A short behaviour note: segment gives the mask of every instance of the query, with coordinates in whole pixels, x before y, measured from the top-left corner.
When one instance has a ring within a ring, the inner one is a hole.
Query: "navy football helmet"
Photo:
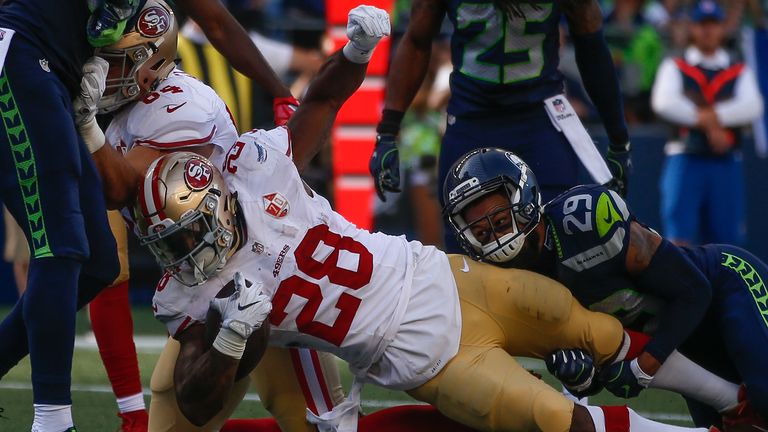
[[[500,263],[511,261],[520,251],[526,236],[536,227],[541,217],[541,200],[539,186],[533,173],[524,161],[511,152],[496,148],[482,148],[471,151],[458,160],[450,169],[443,185],[444,215],[456,232],[458,242],[469,255],[476,259]],[[464,213],[468,206],[484,196],[497,191],[505,192],[509,199],[509,205],[502,208],[495,208],[476,220],[465,220]],[[472,229],[480,226],[487,227],[481,231],[488,233],[481,238],[476,236]],[[511,218],[503,218],[507,212]]]

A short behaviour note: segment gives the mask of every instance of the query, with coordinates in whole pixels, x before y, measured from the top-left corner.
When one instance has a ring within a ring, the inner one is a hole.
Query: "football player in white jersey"
[[[625,407],[579,407],[520,367],[513,355],[542,358],[562,346],[587,349],[601,365],[637,354],[638,348],[625,336],[620,323],[610,316],[585,310],[558,282],[525,271],[500,269],[397,237],[361,230],[333,211],[328,201],[311,190],[301,179],[300,172],[325,141],[338,108],[362,81],[365,68],[353,64],[375,45],[374,37],[355,39],[351,43],[325,66],[287,127],[247,132],[231,147],[220,167],[196,154],[179,152],[154,160],[140,186],[135,209],[143,242],[173,278],[153,298],[156,314],[182,346],[176,360],[175,388],[182,411],[197,425],[208,421],[231,391],[240,367],[253,361],[253,334],[269,335],[269,343],[276,346],[303,346],[331,352],[348,362],[356,380],[348,400],[315,421],[334,430],[355,430],[360,384],[366,382],[401,390],[433,405],[449,417],[480,430],[607,431],[673,431],[692,430],[648,421]],[[208,344],[204,324],[212,314],[221,316],[221,326]],[[370,22],[374,35],[383,34]]]
[[[210,87],[176,68],[155,90],[117,113],[105,133],[108,144],[125,155],[135,150],[150,153],[149,149],[162,153],[186,150],[209,156],[211,160],[223,160],[224,153],[237,139],[237,132],[226,105]],[[268,354],[268,362],[280,366],[279,370],[272,369],[269,374],[279,376],[280,398],[275,390],[276,383],[270,384],[270,377],[261,370],[252,374],[261,400],[277,419],[284,432],[312,430],[305,420],[305,398],[311,402],[310,409],[319,414],[333,408],[343,397],[333,356],[304,349],[292,349],[292,354],[280,349],[271,349]],[[153,374],[150,386],[152,390],[152,408],[150,418],[150,430],[162,430],[172,427],[175,431],[196,429],[177,414],[172,382],[173,372],[159,366]],[[178,351],[178,345],[172,338],[164,349],[163,360]],[[296,374],[302,374],[301,379],[317,384],[305,387],[308,391],[302,396],[303,388],[294,376],[292,365],[296,365]],[[251,380],[246,376],[238,386],[239,391],[245,392]],[[124,211],[128,223],[133,224],[129,213]],[[163,286],[167,279],[162,279],[158,287]]]
[[[584,311],[559,284],[532,274],[488,268],[459,256],[449,257],[432,248],[398,238],[360,231],[331,210],[329,203],[303,185],[291,155],[300,169],[322,144],[338,108],[363,80],[364,68],[353,63],[364,63],[383,32],[383,18],[350,23],[352,42],[328,63],[287,129],[250,132],[231,148],[222,166],[232,190],[242,190],[242,196],[229,195],[228,186],[211,163],[197,155],[176,153],[153,163],[138,199],[145,240],[176,278],[157,292],[158,314],[181,344],[174,383],[184,413],[199,425],[209,420],[228,397],[249,336],[272,309],[273,342],[280,345],[297,344],[325,348],[348,360],[359,379],[409,391],[413,396],[432,403],[449,416],[479,429],[602,430],[605,424],[620,424],[624,429],[673,430],[666,426],[648,422],[625,408],[578,408],[518,366],[510,354],[542,356],[564,345],[588,349],[600,363],[624,358],[631,349],[631,341],[622,341],[621,325],[607,316]],[[220,313],[223,325],[210,346],[205,343],[203,322],[210,309]],[[208,307],[221,288],[235,279],[236,294],[218,299],[213,308]],[[357,411],[354,402],[317,420],[339,424],[336,414]],[[270,296],[247,284],[257,284]],[[359,394],[356,385],[351,401]],[[234,270],[244,270],[236,279]]]
[[[117,42],[98,51],[99,57],[88,61],[83,87],[84,96],[91,99],[80,101],[79,107],[103,113],[116,113],[105,134],[116,152],[106,145],[94,153],[96,160],[105,161],[121,153],[132,165],[111,165],[129,175],[145,171],[151,160],[163,154],[181,149],[197,152],[216,160],[237,140],[237,133],[227,106],[209,86],[173,67],[176,56],[176,35],[174,23],[164,42],[143,37],[135,32],[128,32]],[[304,420],[306,405],[317,415],[329,410],[343,398],[335,361],[331,355],[303,349],[270,349],[264,364],[278,365],[268,371],[258,370],[252,374],[262,402],[278,420],[283,431],[301,432],[315,429]],[[151,383],[153,392],[149,430],[198,430],[177,412],[172,383],[174,369],[155,368],[168,374],[154,373]],[[171,340],[167,345],[161,359],[175,356],[179,346]],[[155,77],[143,64],[163,65]],[[243,395],[250,381],[247,376],[237,386]],[[113,206],[118,207],[125,202],[113,198]],[[126,222],[133,224],[128,211],[124,212]],[[234,403],[217,425],[222,422],[236,405]],[[135,58],[146,58],[142,63],[133,63]],[[131,194],[123,194],[116,197],[129,198]],[[175,17],[170,13],[170,22],[175,23]],[[132,183],[126,180],[122,186],[128,186]],[[302,386],[305,381],[313,385]],[[128,307],[126,291],[125,307]],[[157,0],[164,8],[168,6]]]

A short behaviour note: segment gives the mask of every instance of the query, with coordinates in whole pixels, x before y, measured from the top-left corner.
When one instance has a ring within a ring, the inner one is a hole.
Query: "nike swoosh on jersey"
[[[260,302],[258,301],[257,301],[244,305],[238,304],[237,307],[239,311],[242,311]]]
[[[167,113],[172,113],[174,112],[186,104],[188,102],[186,102],[176,105],[166,105],[166,109]]]
[[[470,271],[469,266],[465,258],[462,258],[463,262],[463,266],[461,270],[462,272],[467,273]]]

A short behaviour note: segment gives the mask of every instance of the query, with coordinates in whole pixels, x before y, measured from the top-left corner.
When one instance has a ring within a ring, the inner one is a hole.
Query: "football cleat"
[[[738,404],[734,407],[722,413],[723,417],[723,426],[724,432],[768,432],[768,423],[754,408],[748,398],[746,391],[746,387],[743,383],[739,389],[737,398]]]
[[[116,415],[122,419],[122,423],[117,432],[147,432],[148,428],[148,415],[146,410],[138,410],[125,413],[119,413]]]

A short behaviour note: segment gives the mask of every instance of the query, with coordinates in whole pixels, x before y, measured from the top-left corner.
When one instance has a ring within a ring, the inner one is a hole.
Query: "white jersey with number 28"
[[[446,255],[435,248],[398,237],[361,230],[332,210],[329,202],[304,184],[291,158],[291,147],[288,130],[282,127],[268,131],[258,130],[244,134],[230,150],[221,169],[231,191],[235,192],[245,218],[247,243],[231,257],[223,270],[200,286],[186,287],[172,279],[159,289],[154,298],[156,316],[167,324],[172,335],[191,322],[204,320],[211,299],[239,271],[272,298],[270,343],[279,346],[302,346],[330,352],[349,362],[352,371],[363,380],[398,389],[414,388],[434,376],[457,352],[460,333],[460,316],[458,296]]]

